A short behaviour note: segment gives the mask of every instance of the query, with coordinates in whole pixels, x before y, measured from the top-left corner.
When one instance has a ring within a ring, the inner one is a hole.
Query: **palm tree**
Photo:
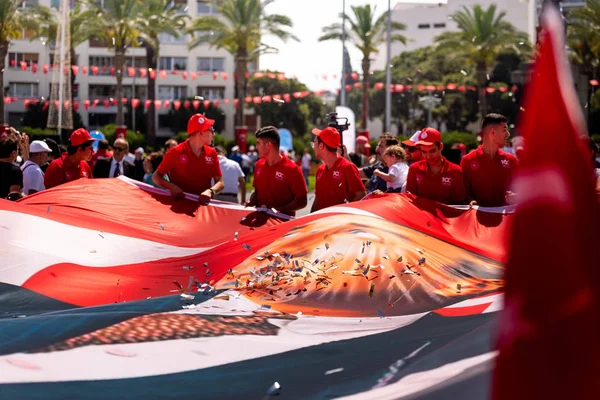
[[[452,20],[456,22],[460,31],[456,32],[445,32],[434,38],[438,49],[447,53],[450,57],[463,59],[469,65],[474,65],[476,69],[476,75],[479,97],[479,107],[482,118],[486,113],[486,94],[485,89],[488,73],[492,69],[499,54],[505,50],[512,49],[518,54],[527,55],[531,53],[531,47],[526,33],[519,31],[509,22],[505,20],[506,12],[496,12],[496,5],[492,4],[485,10],[479,5],[475,5],[470,9],[466,7],[452,15]]]
[[[567,33],[568,37],[568,45],[571,51],[570,56],[571,62],[580,65],[581,71],[587,75],[589,80],[598,79],[600,72],[600,0],[586,0],[586,6],[572,10],[568,15],[569,21]],[[588,88],[587,100],[588,106],[591,102],[593,89],[590,84]],[[590,115],[593,111],[593,107],[587,106],[588,118],[588,123],[591,123]]]
[[[41,20],[38,7],[23,7],[24,0],[2,0],[0,3],[0,83],[4,82],[3,78],[5,67],[5,62],[8,52],[11,40],[20,38],[24,29],[28,32],[37,32]],[[0,102],[0,125],[4,125],[4,91],[2,90],[2,98]]]
[[[180,12],[182,7],[180,3],[176,3],[171,0],[147,0],[145,8],[143,12],[143,24],[141,28],[142,45],[146,50],[146,59],[147,67],[156,70],[160,46],[159,35],[164,33],[175,37],[179,37],[180,31],[185,27],[188,16]],[[147,132],[149,144],[154,146],[156,139],[156,130],[155,117],[156,111],[154,102],[151,102],[147,112]],[[155,75],[148,75],[148,99],[156,99],[156,87],[155,83],[156,79]]]
[[[355,18],[346,15],[345,18],[349,22],[350,26],[348,33],[348,39],[362,52],[363,92],[363,101],[362,124],[363,129],[367,129],[369,90],[369,83],[371,63],[371,56],[378,53],[378,49],[387,39],[387,19],[388,13],[386,12],[376,18],[376,8],[369,5],[363,6],[351,6]],[[323,28],[323,36],[319,37],[319,41],[332,40],[342,40],[342,24],[336,23]],[[405,25],[401,23],[392,21],[391,26],[392,31],[390,41],[396,41],[406,44],[408,38],[396,32],[406,29]]]
[[[92,23],[96,17],[95,12],[88,10],[82,10],[81,4],[77,4],[75,8],[70,11],[70,24],[69,28],[70,32],[70,58],[71,64],[69,68],[77,64],[77,55],[75,49],[78,45],[99,34],[95,29],[95,25]],[[38,5],[38,9],[41,21],[40,28],[29,40],[42,39],[49,45],[56,40],[60,14],[51,12],[48,8]],[[71,73],[71,88],[74,87],[76,76]],[[72,103],[72,91],[71,94],[71,99],[69,99]]]
[[[142,28],[144,24],[144,10],[146,6],[146,2],[142,0],[104,0],[104,8],[99,2],[92,0],[86,0],[87,7],[95,13],[94,28],[98,33],[97,38],[106,42],[108,47],[114,49],[115,53],[116,87],[117,115],[116,125],[124,125],[124,105],[122,101],[123,95],[123,79],[125,59],[125,53],[127,48],[139,46],[138,38],[140,37]]]
[[[278,52],[275,48],[265,45],[262,41],[264,35],[272,35],[284,41],[298,39],[286,29],[293,25],[289,17],[276,14],[267,14],[266,7],[275,0],[220,0],[216,5],[216,9],[220,16],[206,16],[198,17],[185,32],[193,35],[193,39],[189,45],[190,49],[206,43],[215,48],[227,50],[234,57],[235,67],[236,90],[239,104],[236,114],[236,124],[240,126],[244,125],[244,100],[246,96],[248,63],[257,60],[260,55]]]

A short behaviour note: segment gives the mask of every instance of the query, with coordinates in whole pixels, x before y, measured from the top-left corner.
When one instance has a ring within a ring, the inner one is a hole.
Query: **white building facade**
[[[224,136],[232,138],[234,129],[234,59],[227,51],[215,49],[206,44],[192,50],[188,49],[189,35],[176,38],[161,34],[159,54],[158,70],[168,72],[164,78],[157,74],[156,85],[156,100],[177,100],[198,96],[212,102],[218,102],[226,116]],[[31,41],[26,38],[11,41],[4,76],[4,88],[8,90],[6,96],[19,99],[5,106],[5,121],[14,126],[20,126],[25,110],[24,99],[48,99],[50,95],[52,72],[44,74],[42,66],[52,64],[54,50],[40,40]],[[103,100],[115,98],[116,78],[111,76],[110,67],[114,65],[114,51],[92,41],[87,41],[76,47],[79,69],[73,90],[73,98],[80,103],[79,112],[85,125],[89,130],[116,122],[116,106],[104,107]],[[148,77],[141,77],[139,69],[147,67],[144,48],[129,48],[127,52],[123,82],[125,97],[140,99],[142,104],[147,100]],[[216,13],[210,0],[179,0],[185,8],[185,12],[192,18]],[[173,135],[167,115],[169,110],[162,107],[157,111],[157,137],[169,137]],[[38,0],[33,3],[57,8],[60,0]],[[85,100],[100,101],[98,105],[85,110],[83,105]],[[136,77],[129,77],[127,67],[136,67]],[[91,66],[98,66],[98,75],[92,73]],[[28,66],[26,72],[20,67],[23,60]],[[32,72],[31,64],[37,64],[37,73]],[[87,66],[87,74],[82,72]],[[75,1],[71,0],[72,8]]]

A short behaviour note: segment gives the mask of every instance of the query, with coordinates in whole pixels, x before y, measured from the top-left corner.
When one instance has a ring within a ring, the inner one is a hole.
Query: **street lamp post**
[[[342,76],[341,80],[340,103],[341,107],[346,105],[346,88],[345,90],[346,73],[345,66],[346,68],[345,57],[346,50],[345,45],[346,36],[345,21],[345,6],[346,2],[347,1],[343,0],[343,7],[342,38]]]
[[[386,132],[391,132],[391,0],[388,0],[388,7],[387,30],[387,46],[386,69],[386,82],[385,113],[385,128]]]

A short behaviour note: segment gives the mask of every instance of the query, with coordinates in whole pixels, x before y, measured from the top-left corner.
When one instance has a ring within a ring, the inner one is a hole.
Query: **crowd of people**
[[[308,149],[296,157],[281,151],[279,131],[269,125],[256,131],[256,147],[250,145],[248,153],[242,154],[238,146],[232,148],[228,158],[224,148],[213,147],[214,121],[200,114],[190,117],[187,130],[189,138],[180,144],[171,139],[166,142],[163,150],[146,155],[142,147],[131,153],[126,139],[118,137],[110,147],[107,141],[97,142],[97,151],[93,150],[95,141],[85,129],[78,129],[71,134],[68,145],[63,152],[52,139],[29,141],[28,137],[13,129],[0,140],[0,198],[17,199],[82,178],[115,178],[121,175],[169,190],[173,197],[180,198],[188,193],[197,195],[200,203],[206,204],[213,199],[272,209],[291,216],[307,206],[309,179],[313,159]],[[518,168],[525,144],[521,141],[514,151],[505,147],[510,136],[507,118],[499,114],[488,114],[482,121],[480,146],[466,155],[464,144],[457,146],[463,155],[458,163],[451,162],[443,155],[444,147],[442,135],[438,130],[428,127],[416,132],[409,140],[401,141],[389,133],[381,135],[372,157],[367,156],[368,140],[360,135],[356,140],[356,150],[348,155],[339,131],[334,128],[314,129],[312,146],[315,158],[321,162],[315,172],[315,194],[311,212],[388,193],[408,193],[445,204],[463,204],[498,207],[514,203],[517,195],[511,191],[511,180]],[[600,192],[600,170],[597,165],[598,147],[586,136],[583,141],[593,163],[598,192]],[[253,173],[253,191],[248,200],[246,194],[246,184]]]

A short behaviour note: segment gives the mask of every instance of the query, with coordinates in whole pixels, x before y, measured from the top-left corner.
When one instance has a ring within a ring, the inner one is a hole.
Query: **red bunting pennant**
[[[65,101],[63,102],[63,106],[65,109],[69,109],[70,107],[70,103],[69,101]]]
[[[354,82],[354,86],[355,88],[359,88],[361,87],[361,83],[360,82],[356,82],[355,84]]]
[[[213,102],[213,103],[215,107],[219,107],[220,103],[218,100],[216,101]]]
[[[208,109],[210,105],[210,101],[208,100],[204,100],[203,103],[204,109],[206,110]]]
[[[266,75],[264,73],[260,72],[255,72],[254,75],[255,78],[262,78]]]
[[[27,62],[23,61],[21,61],[20,64],[22,70],[25,71],[28,69],[28,65]]]
[[[375,83],[374,87],[376,90],[380,90],[384,88],[384,83],[378,82],[376,83]]]
[[[213,80],[216,80],[218,78],[219,74],[218,72],[214,72],[213,75]]]
[[[250,74],[248,73],[250,72],[246,72],[245,74],[245,78],[248,79]]]
[[[173,104],[175,110],[179,110],[181,106],[181,101],[177,100],[175,100],[174,99]]]
[[[80,106],[79,101],[74,101],[73,103],[73,107],[74,111],[78,111]]]
[[[24,101],[24,105],[25,109],[27,109],[30,103],[30,100],[26,99]]]
[[[153,69],[149,69],[148,71],[150,79],[155,80],[157,75],[156,70]]]
[[[270,79],[275,79],[276,77],[277,76],[273,73],[269,73],[271,72],[267,73],[267,77]]]
[[[144,109],[147,110],[148,110],[153,103],[152,100],[146,100],[144,103]]]
[[[196,110],[198,110],[199,107],[201,102],[199,101],[201,100],[194,100],[192,103],[193,108]]]
[[[589,81],[589,84],[592,86],[597,86],[599,85],[599,81],[595,79],[593,79]]]
[[[498,90],[503,93],[506,93],[508,90],[508,88],[506,87],[500,87]]]
[[[11,59],[10,62],[11,67],[16,67],[16,60]]]
[[[277,79],[281,81],[285,80],[286,78],[285,74],[283,73],[278,73],[277,75]]]
[[[160,74],[160,78],[162,79],[166,79],[167,75],[167,71],[165,70],[161,70],[159,74]]]
[[[141,68],[140,67],[139,72],[141,78],[146,78],[148,71],[148,69],[146,68]]]
[[[252,98],[252,102],[255,104],[261,104],[262,102],[262,98],[260,96],[256,96]]]
[[[300,92],[294,92],[293,95],[293,97],[297,99],[301,97],[302,95],[302,93]]]
[[[117,69],[113,66],[111,66],[110,69],[110,74],[111,76],[115,76],[116,70]]]
[[[515,85],[516,86],[512,86],[511,90],[513,93],[517,91],[518,89],[519,88]]]
[[[182,78],[185,80],[187,80],[188,76],[188,72],[187,71],[183,71],[181,74]]]
[[[117,106],[117,99],[112,98],[110,102],[112,106]]]
[[[352,86],[350,85],[345,85],[345,90],[348,92],[352,90]]]
[[[357,73],[353,72],[352,74],[351,72],[351,78],[354,80],[358,80],[359,77]]]
[[[105,108],[109,108],[110,106],[110,100],[106,99],[103,102]]]
[[[395,84],[397,85],[393,85],[395,86],[395,90],[396,92],[400,92],[400,93],[404,91],[405,88],[404,85],[400,84]]]
[[[82,69],[82,74],[87,75],[88,73],[88,66],[83,66]]]
[[[99,74],[99,70],[98,66],[91,66],[90,69],[93,75],[97,75]]]
[[[91,103],[91,101],[89,100],[85,100],[83,101],[84,107],[85,108],[83,109],[88,110]]]
[[[58,100],[54,100],[53,103],[53,104],[56,110],[57,109],[59,108],[59,104],[60,104]]]
[[[239,99],[234,99],[234,107],[237,108],[239,107]]]
[[[171,75],[179,75],[179,71],[177,70],[172,70],[171,73]]]
[[[191,72],[191,80],[195,81],[197,76],[196,72]]]
[[[282,96],[278,94],[277,95],[273,95],[272,98],[275,100],[282,100]]]
[[[122,104],[127,104],[128,102],[128,98],[125,98],[125,97],[121,99]]]
[[[156,110],[160,109],[162,104],[161,100],[154,100],[154,105]]]
[[[230,102],[230,100],[228,99],[224,99],[223,102],[225,104],[229,104]]]
[[[221,75],[222,79],[226,81],[227,79],[228,81],[228,73],[226,72],[222,72]]]
[[[457,85],[453,83],[449,83],[448,85],[447,83],[446,89],[451,90],[456,90],[457,86]]]
[[[31,67],[32,69],[32,73],[36,74],[38,69],[38,64],[36,63],[32,63]]]
[[[190,107],[191,102],[187,100],[183,102],[183,106],[185,109],[189,109]]]
[[[129,77],[134,77],[136,74],[136,69],[133,67],[128,67],[128,73]]]
[[[172,101],[166,100],[163,103],[163,108],[165,109],[169,109],[171,102]]]
[[[43,64],[42,67],[42,71],[45,75],[46,74],[49,72],[49,65],[47,64]]]
[[[290,95],[288,94],[284,94],[283,97],[284,101],[288,103],[290,102]]]
[[[49,101],[45,101],[43,105],[43,106],[42,110],[44,111],[48,109],[49,105]],[[11,103],[6,103],[9,104]]]
[[[79,71],[79,66],[77,65],[72,65],[71,68],[73,75],[77,76]]]
[[[251,103],[252,101],[252,97],[246,97],[245,99],[245,103]]]
[[[138,107],[140,103],[140,99],[134,98],[131,100],[131,104],[133,108],[138,108]]]
[[[272,101],[272,97],[270,96],[264,96],[262,99],[263,102],[270,102]]]
[[[99,99],[95,99],[92,104],[92,108],[93,108],[97,107],[100,102],[100,100]]]

